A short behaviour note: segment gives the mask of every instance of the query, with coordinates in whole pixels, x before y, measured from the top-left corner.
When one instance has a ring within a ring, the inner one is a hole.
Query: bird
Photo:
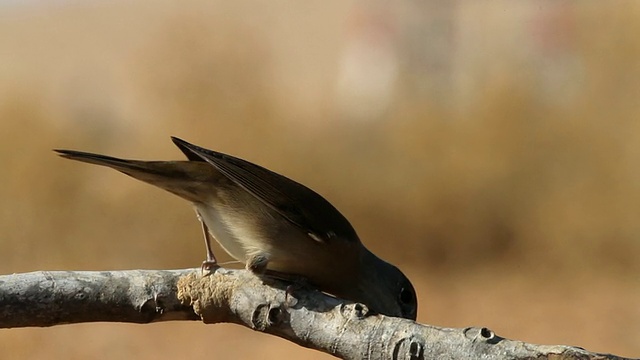
[[[376,314],[417,320],[417,296],[412,283],[397,267],[383,260],[367,249],[348,220],[326,199],[308,187],[266,168],[234,156],[203,148],[176,137],[171,137],[172,141],[188,159],[180,161],[153,161],[129,160],[103,155],[73,150],[53,149],[64,158],[109,167],[136,179],[163,189],[191,202],[201,223],[207,252],[203,271],[219,266],[211,248],[211,238],[215,239],[230,256],[243,263],[247,269],[259,275],[269,272],[302,279],[319,290],[339,298],[364,304]]]

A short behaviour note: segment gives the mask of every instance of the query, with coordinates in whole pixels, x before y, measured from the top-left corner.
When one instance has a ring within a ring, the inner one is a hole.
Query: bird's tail
[[[220,174],[216,172],[214,167],[204,162],[188,161],[143,161],[122,159],[104,155],[71,150],[62,150],[56,149],[55,151],[62,157],[83,162],[109,167],[144,182],[154,185],[191,201],[202,200],[204,189],[212,185]]]

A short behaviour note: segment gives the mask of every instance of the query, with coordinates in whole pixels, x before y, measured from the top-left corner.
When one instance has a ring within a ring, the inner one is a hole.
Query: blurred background
[[[139,159],[182,159],[168,136],[175,135],[199,145],[248,159],[304,183],[328,198],[352,223],[367,246],[410,276],[419,293],[419,322],[448,327],[487,326],[504,337],[536,343],[578,345],[593,351],[640,357],[640,37],[640,2],[556,1],[433,2],[333,1],[74,1],[0,0],[0,274],[46,270],[166,269],[197,267],[205,256],[199,224],[189,203],[109,169],[59,159],[50,149],[69,148]],[[109,324],[64,325],[51,328],[0,330],[0,350],[16,359],[280,358],[284,356],[324,359],[331,357],[238,326],[175,322],[149,325]]]

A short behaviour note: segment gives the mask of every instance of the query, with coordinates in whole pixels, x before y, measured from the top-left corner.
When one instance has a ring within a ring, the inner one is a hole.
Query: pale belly
[[[308,272],[315,269],[309,266],[310,263],[316,263],[331,264],[335,262],[335,251],[341,253],[342,249],[335,250],[325,244],[319,242],[289,223],[284,222],[268,209],[253,207],[251,216],[247,216],[245,212],[249,205],[234,202],[235,207],[243,210],[223,209],[199,203],[194,205],[214,238],[233,258],[246,264],[247,260],[257,255],[264,257],[268,260],[268,269],[281,272],[301,275],[320,284],[325,283],[317,276],[332,271],[326,268],[319,275],[317,271]]]
[[[264,245],[247,224],[238,223],[238,219],[231,216],[227,213],[222,212],[213,207],[202,204],[194,204],[204,222],[207,226],[210,233],[226,252],[235,259],[246,263],[247,258],[253,254],[260,253],[264,253]]]

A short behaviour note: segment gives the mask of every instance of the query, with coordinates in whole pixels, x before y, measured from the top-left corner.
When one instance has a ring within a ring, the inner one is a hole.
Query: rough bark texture
[[[277,280],[257,277],[247,271],[219,269],[210,276],[203,277],[198,269],[179,270],[142,270],[98,272],[38,272],[0,276],[0,328],[40,326],[99,321],[144,323],[173,320],[201,320],[207,323],[231,322],[284,338],[306,347],[315,349],[347,359],[568,359],[625,359],[617,356],[592,353],[580,348],[558,345],[550,346],[529,344],[499,337],[487,328],[441,328],[419,324],[409,320],[371,314],[365,306],[333,298],[312,289],[290,286]]]

